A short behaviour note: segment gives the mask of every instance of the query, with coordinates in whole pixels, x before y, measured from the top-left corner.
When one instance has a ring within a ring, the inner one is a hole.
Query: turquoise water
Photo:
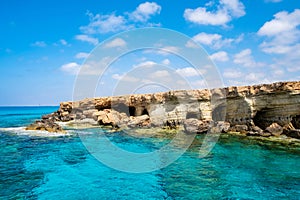
[[[0,108],[0,199],[300,199],[300,150],[286,147],[279,147],[271,143],[264,145],[260,144],[256,141],[234,137],[222,137],[208,156],[204,158],[199,158],[198,153],[202,137],[200,135],[191,147],[185,154],[172,164],[165,168],[154,172],[142,174],[134,174],[117,171],[102,164],[87,152],[75,130],[71,136],[43,137],[32,136],[29,132],[23,131],[19,128],[39,118],[44,114],[49,113],[57,109],[56,107],[19,107],[17,108]],[[169,142],[167,138],[137,138],[121,133],[106,134],[115,143],[138,152],[145,152],[152,151]],[[98,129],[85,130],[92,141],[97,135]]]

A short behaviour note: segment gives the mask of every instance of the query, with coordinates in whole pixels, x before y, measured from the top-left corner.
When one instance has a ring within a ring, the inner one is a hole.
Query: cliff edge
[[[113,128],[157,127],[177,128],[183,126],[187,132],[205,133],[210,130],[221,132],[239,132],[246,135],[253,136],[262,136],[264,137],[284,135],[295,138],[300,138],[300,81],[294,82],[279,82],[271,84],[264,84],[251,86],[229,87],[211,90],[206,89],[202,90],[189,90],[173,91],[150,94],[139,94],[110,97],[89,98],[74,102],[62,102],[59,108],[56,112],[43,116],[42,120],[28,126],[27,129],[32,130],[40,130],[40,129],[54,131],[62,131],[55,122],[67,122],[86,123],[97,125],[109,126]]]

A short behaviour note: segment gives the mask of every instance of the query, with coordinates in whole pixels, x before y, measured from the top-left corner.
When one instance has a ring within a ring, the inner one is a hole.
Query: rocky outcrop
[[[38,120],[26,127],[26,130],[36,130],[52,132],[64,132],[64,131],[61,126],[54,122],[53,120],[49,119],[41,119],[43,120]]]
[[[114,128],[159,127],[177,128],[183,126],[187,132],[205,133],[209,129],[214,131],[225,132],[229,131],[241,133],[250,136],[278,136],[283,134],[292,137],[298,137],[299,135],[297,131],[300,127],[300,82],[277,82],[279,83],[257,85],[253,86],[230,87],[214,90],[188,90],[174,91],[151,94],[139,94],[123,96],[94,98],[90,98],[74,102],[62,102],[58,110],[51,114],[42,117],[55,122],[59,121],[64,122],[75,121],[79,122],[86,119],[92,119],[100,125],[107,126]]]

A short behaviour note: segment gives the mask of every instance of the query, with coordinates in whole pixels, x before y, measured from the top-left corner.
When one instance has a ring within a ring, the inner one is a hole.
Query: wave
[[[64,133],[58,132],[52,132],[36,130],[26,130],[25,127],[11,127],[7,128],[0,128],[0,131],[5,132],[7,132],[18,135],[26,135],[36,137],[56,137],[67,136],[74,135],[75,134],[73,130],[68,130]]]

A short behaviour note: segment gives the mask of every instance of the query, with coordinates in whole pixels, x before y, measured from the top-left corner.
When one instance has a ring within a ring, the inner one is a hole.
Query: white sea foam
[[[65,136],[69,136],[74,134],[74,132],[70,130],[71,131],[66,131],[65,133],[59,132],[52,132],[36,130],[26,130],[25,127],[11,127],[7,128],[0,128],[0,131],[8,132],[13,134],[20,135],[25,135],[37,137],[56,137]]]

